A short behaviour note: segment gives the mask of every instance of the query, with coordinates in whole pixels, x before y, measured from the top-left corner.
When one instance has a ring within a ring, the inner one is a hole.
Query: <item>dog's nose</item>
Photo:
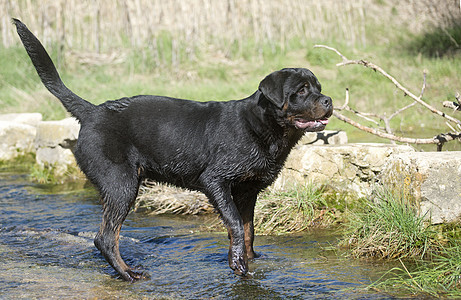
[[[333,108],[332,107],[332,100],[331,98],[327,96],[323,96],[320,100],[320,103],[327,109]]]

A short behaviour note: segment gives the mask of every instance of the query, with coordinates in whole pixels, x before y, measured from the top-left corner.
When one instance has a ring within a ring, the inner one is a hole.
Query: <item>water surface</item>
[[[248,278],[236,277],[228,267],[227,258],[228,245],[227,234],[204,232],[201,225],[208,220],[200,217],[152,216],[142,213],[130,213],[122,228],[120,246],[122,255],[130,265],[143,267],[150,275],[151,279],[132,284],[121,281],[93,245],[93,238],[99,226],[101,216],[97,193],[91,187],[83,189],[72,187],[38,185],[30,182],[25,174],[2,171],[0,175],[0,261],[2,268],[0,279],[0,299],[23,298],[57,298],[76,299],[95,298],[102,299],[117,298],[231,299],[392,299],[389,295],[365,290],[364,286],[379,278],[389,266],[348,259],[332,250],[336,239],[332,232],[318,230],[294,235],[256,237],[256,250],[262,256],[249,265],[252,275]]]

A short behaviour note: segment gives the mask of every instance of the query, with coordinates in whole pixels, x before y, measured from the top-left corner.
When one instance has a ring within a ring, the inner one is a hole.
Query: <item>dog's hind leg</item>
[[[101,188],[101,193],[103,208],[103,214],[101,226],[94,240],[95,246],[99,249],[106,260],[122,277],[124,280],[132,282],[147,277],[148,274],[136,272],[123,261],[119,251],[119,239],[121,226],[129,212],[130,209],[136,198],[139,184],[137,180],[126,180],[127,175],[112,178],[112,183],[109,187]],[[125,177],[123,181],[117,180]]]
[[[248,259],[253,259],[259,256],[254,252],[253,242],[254,244],[254,225],[253,221],[254,217],[254,208],[256,201],[257,195],[253,196],[248,201],[250,202],[243,212],[241,212],[243,223],[244,223],[245,245],[246,252]]]

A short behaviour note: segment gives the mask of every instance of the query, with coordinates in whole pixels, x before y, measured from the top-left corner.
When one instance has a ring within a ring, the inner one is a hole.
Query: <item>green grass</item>
[[[418,216],[415,205],[402,196],[383,189],[384,190],[377,190],[369,201],[367,209],[352,214],[344,239],[341,243],[341,245],[349,248],[353,257],[369,257],[381,259],[414,258],[423,258],[433,246],[432,239],[435,235],[431,228],[426,225],[423,216]]]
[[[461,297],[461,247],[459,240],[461,229],[459,222],[436,225],[429,225],[424,220],[424,216],[418,216],[415,205],[401,195],[392,193],[386,190],[379,190],[368,202],[368,210],[359,209],[350,214],[343,237],[339,245],[349,249],[349,255],[356,258],[368,258],[392,260],[400,261],[400,267],[393,268],[384,274],[381,279],[369,286],[371,288],[401,294],[403,290],[417,296],[428,295],[432,296]]]
[[[196,51],[194,60],[179,60],[175,66],[168,57],[155,59],[149,55],[148,49],[120,49],[125,58],[122,63],[97,66],[82,64],[70,54],[66,55],[58,68],[65,82],[74,92],[94,103],[100,103],[106,100],[139,94],[155,94],[197,100],[223,100],[240,99],[250,95],[256,90],[260,81],[269,73],[280,68],[293,66],[310,68],[322,83],[324,93],[333,97],[336,106],[343,104],[346,87],[350,90],[351,106],[359,110],[388,115],[412,101],[382,76],[360,66],[335,67],[340,58],[336,54],[325,49],[313,48],[314,43],[323,43],[319,41],[290,42],[285,50],[270,44],[257,48],[249,41],[239,43],[239,49],[230,49],[227,55],[217,55],[206,50]],[[427,85],[423,100],[460,119],[461,113],[453,113],[441,107],[442,101],[452,100],[459,85],[458,80],[461,63],[460,55],[456,53],[442,57],[430,57],[397,47],[397,41],[386,46],[358,46],[352,48],[347,44],[336,41],[329,43],[351,59],[367,59],[381,66],[414,93],[418,95],[422,85],[422,72],[427,69]],[[0,102],[0,113],[41,111],[45,119],[61,119],[67,114],[60,103],[42,86],[24,50],[20,46],[2,50],[0,62]],[[412,137],[431,137],[439,133],[449,131],[444,120],[419,107],[414,107],[392,121],[392,126],[400,134]],[[334,118],[327,129],[342,129],[348,131],[350,142],[389,142],[360,131]],[[451,143],[447,149],[460,150],[459,143]],[[163,43],[167,45],[169,36],[165,34]],[[55,52],[53,46],[50,51],[56,61]],[[436,146],[427,146],[424,150],[433,150]],[[164,45],[164,51],[168,52],[168,47]]]
[[[26,153],[26,154],[18,156],[11,160],[0,160],[0,172],[20,172],[27,171],[29,170],[31,166],[35,164],[35,154],[30,153]]]
[[[382,280],[373,283],[370,287],[376,288],[385,291],[402,293],[402,289],[414,295],[429,295],[433,297],[445,297],[458,299],[461,295],[461,246],[455,242],[449,246],[441,247],[439,254],[434,254],[431,260],[419,260],[415,262],[404,262],[400,259],[401,267],[392,268],[384,275]]]
[[[57,182],[57,180],[54,175],[53,168],[52,166],[39,166],[38,164],[34,164],[30,169],[30,173],[29,176],[31,180],[40,184],[52,184]]]

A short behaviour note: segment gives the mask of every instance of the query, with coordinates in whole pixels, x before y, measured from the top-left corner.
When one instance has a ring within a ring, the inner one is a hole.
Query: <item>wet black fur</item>
[[[274,181],[292,148],[306,131],[295,127],[295,119],[314,120],[328,118],[332,112],[332,103],[330,98],[321,94],[321,87],[317,79],[309,70],[301,68],[282,69],[269,75],[261,82],[258,90],[246,99],[223,102],[200,102],[157,96],[142,95],[106,102],[97,106],[90,103],[71,92],[62,82],[50,58],[36,37],[18,20],[14,19],[18,33],[44,85],[60,100],[68,111],[80,121],[81,127],[74,154],[81,169],[100,192],[103,205],[103,221],[94,243],[107,260],[125,280],[135,280],[145,276],[128,267],[120,257],[118,246],[119,232],[123,222],[137,196],[138,188],[143,179],[148,178],[205,193],[219,213],[228,229],[230,238],[229,265],[238,274],[246,275],[248,268],[248,259],[254,258],[253,243],[253,212],[258,193]],[[322,130],[323,126],[311,130]]]

